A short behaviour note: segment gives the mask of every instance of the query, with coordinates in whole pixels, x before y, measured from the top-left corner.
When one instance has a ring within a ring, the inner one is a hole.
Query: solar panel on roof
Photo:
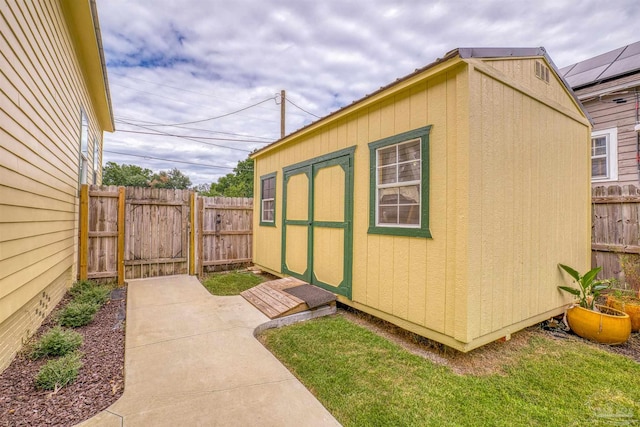
[[[640,41],[635,43],[628,45],[563,68],[559,71],[572,87],[583,86],[640,70]]]

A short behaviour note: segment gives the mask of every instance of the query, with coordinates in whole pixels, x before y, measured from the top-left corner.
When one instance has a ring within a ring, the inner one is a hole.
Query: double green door
[[[284,200],[282,261],[282,271],[307,282],[351,299],[353,187],[353,148],[344,150],[306,162],[284,168]]]

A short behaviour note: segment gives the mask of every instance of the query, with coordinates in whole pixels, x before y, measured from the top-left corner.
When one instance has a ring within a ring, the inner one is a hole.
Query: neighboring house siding
[[[600,92],[609,88],[614,88],[622,84],[627,84],[632,81],[631,76],[599,85],[595,88],[591,87],[575,91],[582,99],[583,104],[593,120],[593,132],[614,128],[617,129],[618,175],[618,180],[598,181],[594,179],[592,186],[624,185],[631,184],[639,186],[638,164],[637,157],[637,133],[633,130],[636,123],[636,105],[634,90],[640,90],[640,85],[635,88],[626,89],[617,95],[607,95],[601,100],[599,96],[588,96],[592,93]],[[626,99],[626,103],[616,103],[612,101],[618,97]],[[638,75],[635,75],[635,80],[638,80]]]
[[[19,347],[35,330],[60,299],[76,275],[78,216],[80,125],[81,108],[86,112],[89,124],[89,164],[93,165],[94,141],[99,145],[98,154],[102,149],[102,130],[99,126],[80,64],[59,1],[30,2],[0,0],[0,153],[0,371],[5,368]]]

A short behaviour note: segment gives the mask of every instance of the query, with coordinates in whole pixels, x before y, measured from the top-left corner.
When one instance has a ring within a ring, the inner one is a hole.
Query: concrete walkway
[[[125,357],[125,390],[123,396],[109,408],[81,424],[83,426],[339,426],[338,422],[280,362],[253,337],[254,328],[270,320],[240,296],[216,297],[209,294],[194,276],[172,276],[128,281]]]

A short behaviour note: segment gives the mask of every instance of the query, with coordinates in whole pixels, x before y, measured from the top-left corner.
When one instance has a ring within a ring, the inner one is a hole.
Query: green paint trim
[[[343,228],[347,226],[348,225],[348,221],[318,221],[314,221],[313,224],[314,227],[327,228]]]
[[[260,207],[259,213],[260,215],[259,220],[260,218],[259,225],[264,226],[276,227],[277,196],[277,172],[273,172],[260,177],[260,195],[259,199]],[[270,222],[268,221],[263,221],[263,211],[262,213],[263,203],[262,197],[263,191],[263,185],[265,180],[271,178],[275,179],[274,207],[273,216],[274,220]]]
[[[429,138],[431,125],[427,126],[369,143],[370,173],[370,201],[368,234],[376,234],[414,237],[429,238],[433,238],[429,228],[429,174],[430,170],[429,151]],[[421,162],[422,167],[421,174],[421,227],[381,226],[376,225],[376,202],[377,198],[376,189],[376,175],[377,161],[376,150],[383,147],[394,145],[417,138],[421,141]]]
[[[311,159],[294,164],[283,168],[283,172],[289,172],[300,168],[309,166],[326,161],[332,160],[344,156],[352,156],[356,150],[356,146],[352,146],[338,151],[327,154]]]
[[[282,241],[281,250],[282,260],[281,264],[282,272],[301,279],[313,284],[351,299],[352,295],[353,234],[353,194],[354,172],[354,155],[356,146],[354,146],[291,165],[283,168],[283,190]],[[319,281],[313,272],[313,233],[314,227],[323,228],[344,228],[344,249],[343,278],[338,287]],[[320,169],[337,165],[341,166],[345,173],[344,186],[344,221],[313,221],[314,209],[314,178]],[[286,264],[286,231],[287,225],[308,225],[307,269],[303,275],[289,270]],[[304,172],[309,179],[308,204],[308,220],[286,220],[287,192],[287,184],[290,177]]]
[[[300,174],[305,174],[309,183],[311,180],[311,166],[305,166],[291,169],[283,168],[283,202],[282,225],[281,258],[281,271],[294,277],[296,277],[307,282],[310,282],[310,270],[309,257],[307,257],[307,264],[304,273],[301,274],[297,272],[288,269],[286,262],[286,234],[288,225],[297,226],[307,226],[307,245],[309,245],[310,234],[310,229],[309,225],[311,213],[308,207],[308,216],[306,220],[287,220],[286,216],[287,208],[287,186],[289,179],[293,176]],[[309,246],[307,247],[307,253],[309,253]]]

